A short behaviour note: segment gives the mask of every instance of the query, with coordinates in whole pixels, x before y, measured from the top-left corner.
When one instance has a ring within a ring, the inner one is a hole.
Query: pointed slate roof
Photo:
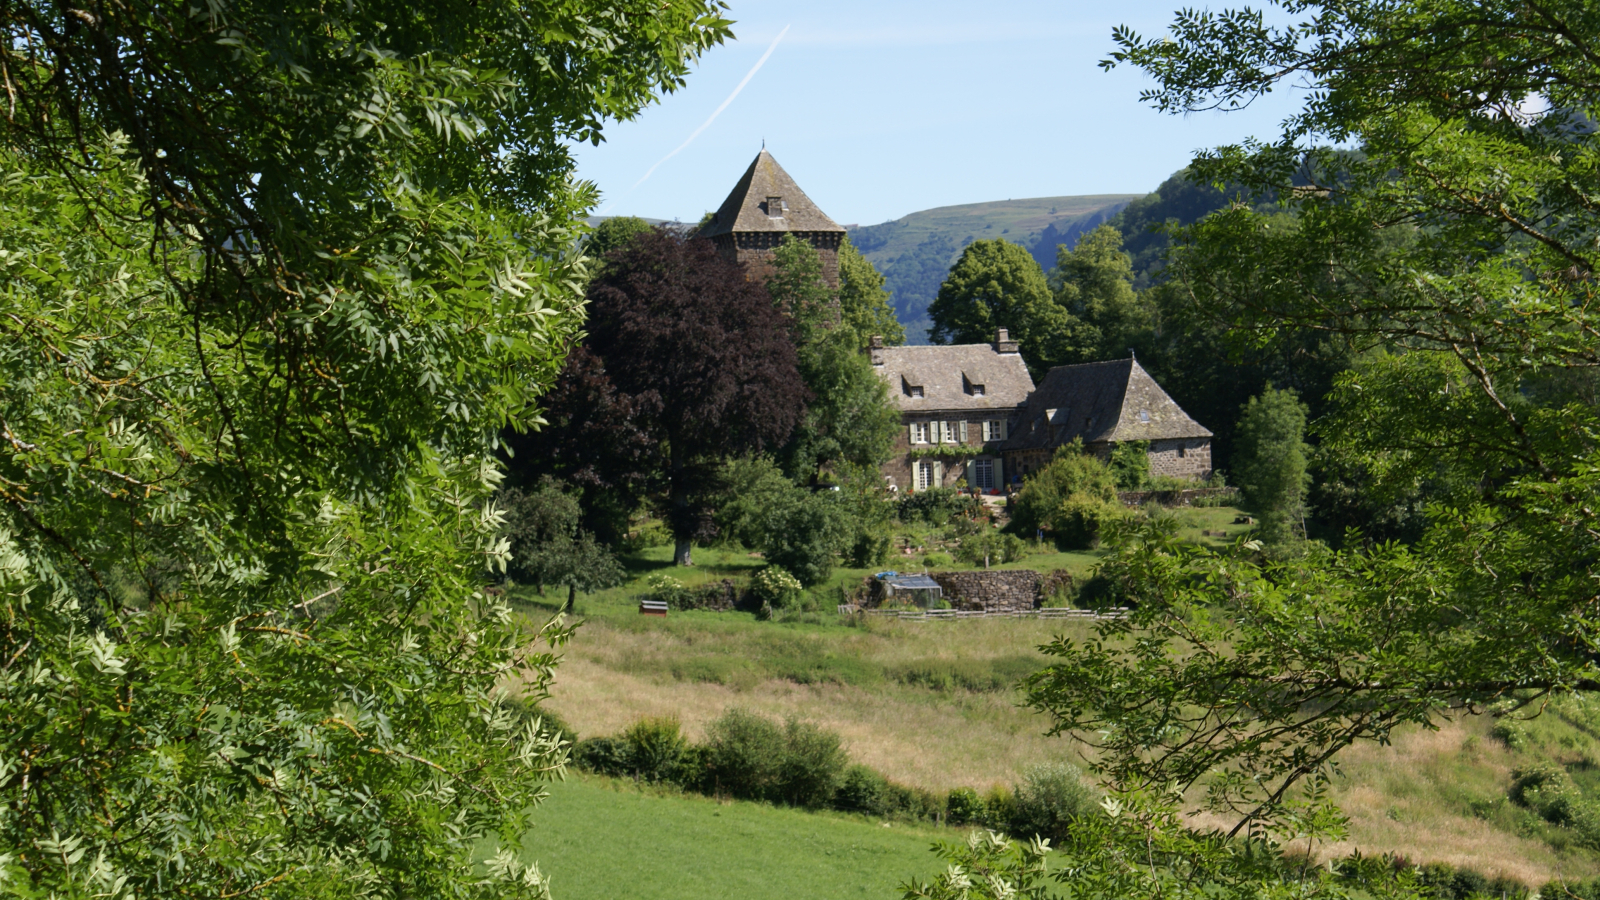
[[[1213,434],[1187,415],[1134,359],[1130,359],[1053,367],[1025,403],[1004,447],[1009,450],[1052,448],[1080,438],[1086,443],[1209,437]]]
[[[708,238],[735,232],[844,232],[842,228],[818,208],[770,154],[764,148],[754,160],[712,219],[699,232],[700,236]],[[768,210],[768,199],[778,197],[782,207]]]

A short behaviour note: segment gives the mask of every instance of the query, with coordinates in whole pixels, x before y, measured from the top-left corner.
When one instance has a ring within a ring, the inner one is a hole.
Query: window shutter
[[[1006,484],[1004,476],[1003,462],[999,457],[993,460],[993,477],[995,487],[1003,490]]]
[[[998,420],[994,423],[997,428],[998,434],[995,439],[998,440],[1006,440],[1006,424],[1005,420]]]
[[[908,443],[915,444],[916,442],[916,429],[917,427],[915,423],[908,424]]]
[[[940,487],[943,483],[943,463],[936,460],[933,464],[933,479],[929,487]]]
[[[966,420],[962,420],[959,424],[959,441],[964,444],[968,442],[968,424]]]
[[[971,489],[977,487],[976,470],[976,464],[974,460],[968,460],[965,467],[966,471],[965,476],[968,488]]]

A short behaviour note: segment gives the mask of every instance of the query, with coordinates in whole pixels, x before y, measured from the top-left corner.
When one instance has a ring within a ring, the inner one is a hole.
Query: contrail
[[[716,110],[680,145],[658,161],[629,189],[629,193],[644,183],[660,166],[686,148],[729,106],[773,53],[791,26],[787,24],[775,38],[757,62]],[[607,203],[607,209],[613,204]]]

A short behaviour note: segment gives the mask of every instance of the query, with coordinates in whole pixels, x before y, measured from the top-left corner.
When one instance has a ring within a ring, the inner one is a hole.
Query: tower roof
[[[1052,448],[1080,437],[1085,443],[1210,437],[1212,433],[1188,416],[1133,358],[1051,368],[1027,401],[1006,445],[1006,449]]]
[[[818,208],[770,154],[764,148],[756,157],[712,219],[699,232],[700,236],[708,237],[737,232],[844,232],[842,228]]]

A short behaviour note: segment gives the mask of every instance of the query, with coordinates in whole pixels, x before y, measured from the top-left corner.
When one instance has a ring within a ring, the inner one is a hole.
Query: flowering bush
[[[752,591],[757,597],[775,608],[781,608],[797,600],[802,590],[802,584],[781,566],[769,565],[756,573],[752,580]]]

